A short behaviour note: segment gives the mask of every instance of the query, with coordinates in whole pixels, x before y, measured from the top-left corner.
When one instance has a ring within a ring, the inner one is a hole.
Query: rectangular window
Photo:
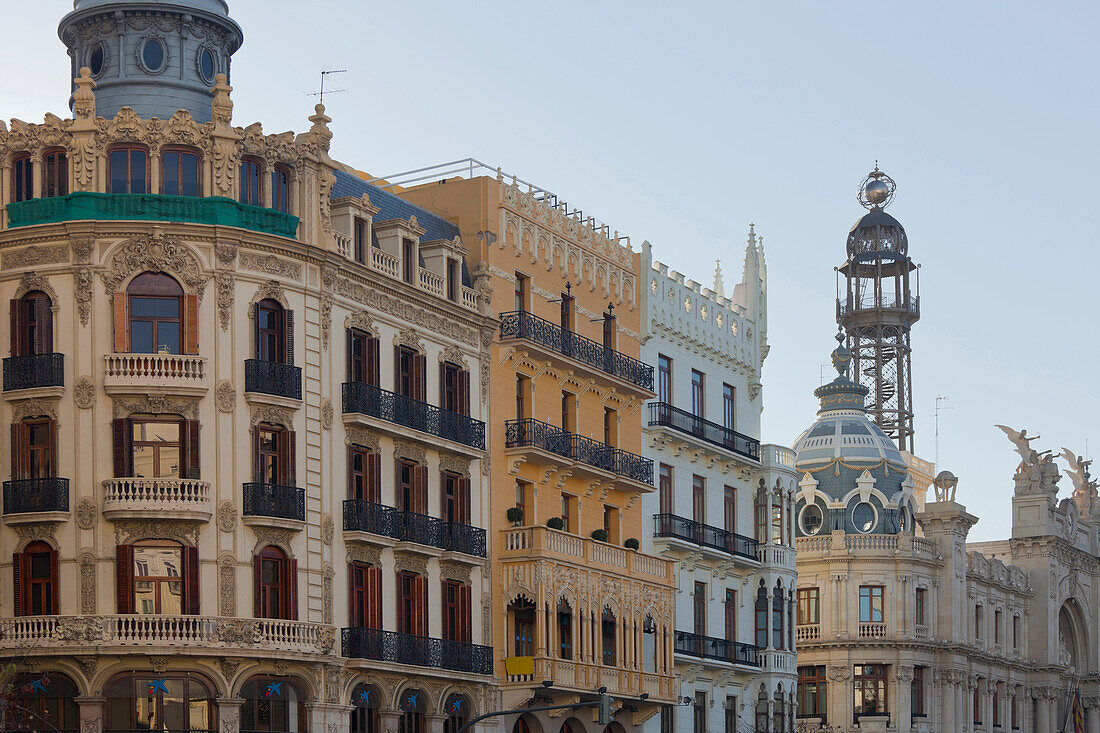
[[[754,505],[754,520],[755,539],[760,543],[765,543],[767,540],[768,518],[768,498],[766,493],[762,490],[757,493]]]
[[[68,175],[67,156],[65,152],[60,150],[48,151],[44,156],[44,189],[43,196],[48,197],[58,197],[68,195]]]
[[[456,473],[448,472],[443,472],[441,478],[443,490],[442,501],[442,519],[446,522],[469,525],[471,513],[470,486],[469,479]]]
[[[577,520],[575,506],[577,500],[575,496],[562,493],[561,498],[561,516],[564,526],[564,530],[572,533],[576,533],[577,529],[575,525]]]
[[[782,499],[778,497],[771,508],[771,542],[778,545],[783,544],[784,534],[784,515]]]
[[[732,430],[736,430],[735,419],[735,410],[736,388],[727,383],[723,383],[723,426]]]
[[[660,710],[660,733],[674,733],[674,716],[672,707],[668,705],[663,705]]]
[[[887,706],[886,665],[855,665],[854,672],[854,712],[857,717],[863,715],[887,715]]]
[[[605,445],[612,446],[617,446],[618,424],[618,416],[617,411],[609,407],[605,407],[603,417],[603,441]]]
[[[602,616],[601,623],[602,659],[604,665],[609,666],[615,666],[617,657],[616,652],[616,624],[615,617],[609,610],[605,609]]]
[[[529,414],[528,401],[527,396],[530,389],[530,378],[521,375],[517,375],[516,380],[516,390],[515,394],[516,408],[516,420],[523,420],[528,418]]]
[[[762,588],[759,589],[754,606],[754,618],[755,644],[762,649],[767,647],[768,643],[768,601],[766,591]]]
[[[258,470],[255,481],[262,483],[284,485],[288,483],[285,456],[285,432],[279,428],[259,426],[257,430],[257,456]]]
[[[381,455],[354,444],[349,449],[349,476],[348,499],[381,503],[380,469]]]
[[[667,404],[672,404],[672,358],[659,353],[658,358],[658,401]]]
[[[819,608],[819,588],[799,588],[797,591],[797,621],[798,625],[812,625],[820,623]]]
[[[739,733],[738,722],[738,707],[737,698],[732,696],[727,696],[724,708],[724,733]]]
[[[456,260],[448,258],[446,261],[446,297],[453,302],[457,302],[458,298],[460,278],[459,271],[459,265]]]
[[[693,630],[696,635],[705,636],[706,632],[707,587],[705,583],[699,582],[694,582],[693,605]]]
[[[971,706],[972,704],[972,722],[976,725],[980,725],[982,722],[981,699],[982,678],[976,680],[977,684],[973,690]]]
[[[457,414],[464,415],[469,415],[469,373],[459,365],[444,361],[441,365],[441,395],[440,406],[444,409]]]
[[[603,345],[605,350],[605,363],[610,362],[611,354],[606,352],[615,351],[617,340],[617,320],[610,309],[603,314]]]
[[[661,514],[674,514],[673,487],[672,467],[666,464],[660,463],[658,472],[659,480],[659,508]]]
[[[514,310],[519,311],[529,311],[528,297],[529,291],[528,282],[529,278],[521,273],[515,272]]]
[[[272,190],[272,208],[283,213],[290,213],[290,179],[291,175],[289,169],[278,165],[273,169],[271,182]]]
[[[447,580],[443,582],[443,639],[447,641],[469,643],[472,637],[472,625],[470,609],[470,586],[455,581]]]
[[[798,717],[821,718],[823,722],[826,716],[826,679],[824,666],[804,666],[798,668]]]
[[[262,361],[282,363],[284,359],[286,347],[286,342],[284,326],[284,312],[282,308],[270,301],[263,301],[256,305],[257,324],[256,322],[257,358]]]
[[[111,151],[108,159],[109,167],[108,177],[109,187],[108,193],[147,194],[147,179],[146,170],[147,152],[142,148],[116,148]]]
[[[694,733],[707,733],[707,708],[706,693],[698,690],[694,692],[693,707],[693,727]]]
[[[263,206],[263,196],[261,186],[261,164],[258,160],[242,159],[239,168],[239,199],[241,203],[253,206]]]
[[[181,421],[164,422],[132,420],[133,477],[150,478],[179,478],[184,475],[181,469],[182,456]]]
[[[925,706],[925,672],[926,668],[922,666],[915,666],[913,670],[913,678],[911,684],[911,714],[914,716],[922,716],[926,715]]]
[[[608,506],[604,506],[603,526],[608,535],[608,542],[614,544],[619,544],[619,508]]]
[[[706,519],[706,502],[705,479],[698,475],[693,475],[693,521],[700,523],[705,523]]]
[[[1019,649],[1019,616],[1014,615],[1012,619],[1012,645],[1014,649]]]
[[[694,416],[701,419],[705,417],[705,375],[700,371],[693,369],[691,373],[691,389],[692,411]]]
[[[407,460],[399,459],[396,463],[396,510],[421,514],[427,514],[427,502],[426,469],[418,464]]]
[[[560,427],[567,432],[574,432],[575,423],[574,418],[576,406],[576,396],[569,392],[563,391],[561,394],[561,418]]]
[[[1002,724],[1001,717],[1001,687],[998,683],[992,697],[992,723],[994,728],[1000,728]]]
[[[995,644],[999,644],[1003,643],[1001,630],[1002,612],[1001,610],[995,610],[994,615],[994,625],[993,640]]]
[[[161,164],[162,175],[161,184],[161,192],[165,195],[194,197],[199,195],[199,159],[197,154],[188,151],[170,150],[161,153]]]
[[[534,640],[535,612],[533,604],[522,604],[512,612],[514,621],[514,655],[522,657],[534,655]]]
[[[975,605],[974,612],[974,635],[976,639],[982,639],[983,635],[983,605]]]
[[[723,527],[727,532],[736,533],[737,529],[736,488],[729,486],[725,486],[723,494]]]
[[[1018,694],[1014,691],[1009,697],[1010,724],[1012,729],[1016,730],[1019,727],[1018,722],[1018,715],[1017,710]]]
[[[859,621],[863,623],[882,623],[884,619],[884,586],[859,586]]]
[[[517,480],[515,484],[515,506],[521,510],[526,515],[527,498],[530,488],[530,484],[523,481]]]
[[[420,402],[425,402],[426,390],[425,356],[408,347],[401,346],[396,348],[396,393]]]
[[[364,332],[356,329],[349,329],[348,334],[348,382],[360,382],[379,387],[379,339]]]
[[[427,579],[410,572],[402,571],[397,574],[397,598],[398,608],[397,629],[399,633],[421,636],[427,636]]]
[[[572,609],[564,599],[560,599],[558,603],[557,612],[557,619],[559,642],[559,655],[561,659],[568,660],[573,658],[572,652],[573,644],[572,638],[573,634],[572,627]]]
[[[419,267],[419,263],[416,254],[416,250],[415,243],[410,239],[402,239],[402,279],[409,284],[416,284]]]
[[[356,262],[363,264],[367,264],[367,255],[369,250],[368,231],[368,222],[364,219],[356,216],[354,220],[353,237],[353,257]]]
[[[382,608],[381,569],[365,563],[353,562],[350,566],[350,618],[352,627],[382,629]]]
[[[133,566],[134,612],[141,614],[157,614],[178,615],[182,613],[183,581],[181,550],[179,546],[146,546],[142,545],[133,547]]]
[[[724,603],[724,627],[725,639],[728,641],[737,641],[737,603],[736,590],[730,589],[726,589]]]
[[[919,626],[927,626],[926,615],[926,605],[927,589],[923,588],[917,588],[915,592],[915,624]]]
[[[563,332],[563,346],[566,347],[566,353],[570,353],[568,347],[572,344],[568,337],[574,331],[575,325],[575,298],[568,292],[562,292],[560,296],[560,319],[559,324]]]

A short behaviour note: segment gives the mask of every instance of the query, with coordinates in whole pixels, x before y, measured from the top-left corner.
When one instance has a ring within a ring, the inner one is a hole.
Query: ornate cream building
[[[649,243],[643,245],[644,360],[657,366],[656,399],[647,405],[644,452],[656,462],[658,492],[642,498],[647,525],[644,546],[675,561],[677,580],[675,654],[679,704],[663,708],[660,724],[650,723],[651,731],[737,732],[749,729],[781,733],[791,729],[794,721],[795,667],[793,616],[795,568],[793,510],[795,483],[793,450],[759,442],[763,398],[761,373],[767,353],[767,280],[762,242],[750,228],[741,280],[727,298],[719,270],[712,290],[653,260]]]
[[[235,127],[226,73],[242,35],[221,0],[179,0],[173,3],[79,0],[60,26],[74,66],[73,118],[0,124],[0,288],[11,305],[0,414],[11,427],[11,448],[3,453],[3,502],[0,649],[18,672],[3,729],[54,730],[454,731],[467,718],[498,706],[486,532],[490,515],[485,420],[488,409],[488,352],[498,324],[468,275],[465,247],[454,224],[365,183],[329,157],[330,121],[319,104],[305,133],[266,134],[257,124]]]

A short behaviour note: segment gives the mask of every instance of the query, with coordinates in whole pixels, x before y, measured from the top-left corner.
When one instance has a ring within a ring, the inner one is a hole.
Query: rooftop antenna
[[[325,85],[326,76],[332,74],[345,73],[348,69],[340,69],[338,70],[322,70],[320,73],[320,88],[319,92],[311,93],[306,93],[310,96],[319,97],[319,103],[323,105],[324,103],[324,96],[326,92]],[[339,89],[337,90],[328,90],[327,93],[332,94],[343,93],[347,91],[346,89]]]
[[[934,420],[935,426],[935,454],[934,461],[936,466],[939,467],[940,460],[939,453],[939,442],[940,432],[939,425],[940,411],[954,408],[941,406],[941,402],[946,400],[947,396],[937,396],[935,406],[935,416]]]

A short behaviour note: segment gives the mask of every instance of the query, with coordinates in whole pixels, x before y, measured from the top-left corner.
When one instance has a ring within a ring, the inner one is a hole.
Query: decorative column
[[[100,697],[78,697],[74,699],[78,707],[81,733],[102,733],[104,726],[103,714],[106,698]]]
[[[309,724],[308,728],[312,731],[326,731],[330,733],[348,733],[350,726],[350,712],[354,710],[352,706],[340,704],[315,702],[313,703],[305,703]]]
[[[32,157],[32,173],[33,187],[31,193],[31,197],[37,198],[43,196],[43,161],[40,153]]]
[[[896,729],[903,732],[910,730],[912,721],[911,708],[912,701],[911,694],[911,686],[913,678],[913,667],[908,665],[898,665],[896,669],[895,679],[896,683],[895,699],[897,703],[897,716],[895,724]]]
[[[1035,702],[1035,729],[1036,733],[1052,733],[1050,722],[1049,704],[1045,689],[1040,688],[1033,691]]]
[[[954,684],[951,678],[951,672],[947,670],[936,670],[935,679],[940,693],[936,696],[941,702],[942,706],[938,719],[933,720],[935,729],[948,730],[953,725],[955,717],[955,704]]]
[[[1100,699],[1094,698],[1087,699],[1088,706],[1085,710],[1086,733],[1100,733]]]
[[[383,733],[396,733],[399,729],[400,721],[402,714],[400,711],[380,711],[380,720]]]
[[[426,714],[427,724],[427,730],[431,733],[444,733],[444,727],[449,716],[444,714]]]
[[[261,182],[262,201],[261,202],[264,208],[272,208],[273,194],[273,180],[274,166],[270,160],[265,160],[262,174],[263,178]]]
[[[218,698],[216,702],[219,728],[219,733],[238,733],[240,722],[240,707],[246,700],[238,698]]]

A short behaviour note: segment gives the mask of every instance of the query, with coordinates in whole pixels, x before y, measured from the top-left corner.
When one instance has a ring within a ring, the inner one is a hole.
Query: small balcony
[[[653,476],[653,464],[652,460],[567,431],[539,420],[525,419],[506,421],[506,449],[534,448],[545,452],[554,457],[560,457],[605,474],[614,474],[626,479],[646,485],[652,490]]]
[[[259,524],[283,527],[300,528],[300,523],[305,521],[305,489],[269,483],[252,482],[243,484],[243,503],[242,514],[246,524]]]
[[[58,513],[69,513],[69,479],[52,477],[9,480],[3,482],[3,514],[8,523],[15,522],[33,521],[44,516],[51,518],[59,517]]]
[[[860,622],[858,625],[858,638],[863,639],[877,639],[886,638],[887,634],[887,624],[879,622]]]
[[[755,667],[760,667],[759,652],[759,647],[750,644],[712,637],[681,631],[676,631],[674,653],[723,662]]]
[[[183,520],[208,521],[211,516],[210,483],[191,479],[149,478],[111,478],[103,482],[103,516],[108,519],[155,519],[159,518]]]
[[[799,645],[806,643],[815,642],[820,639],[820,624],[816,623],[810,624],[800,624],[796,626],[796,643]]]
[[[344,658],[383,661],[474,674],[489,675],[493,674],[493,652],[492,647],[362,627],[342,628],[341,637],[341,654]]]
[[[650,414],[648,423],[650,427],[665,427],[690,436],[696,439],[754,461],[760,461],[760,446],[759,441],[730,429],[696,416],[689,412],[663,402],[651,402],[649,406]]]
[[[452,552],[477,557],[486,557],[487,553],[485,529],[457,522],[442,521],[440,528],[440,534],[441,548],[446,552]]]
[[[573,368],[579,368],[602,379],[612,378],[626,391],[639,395],[644,399],[652,396],[654,383],[653,367],[589,339],[526,311],[514,311],[501,314],[500,341],[522,340],[537,348],[548,356]]]
[[[485,426],[482,421],[362,382],[349,382],[343,384],[343,414],[348,415],[360,414],[388,423],[431,435],[480,452],[485,448]]]
[[[911,316],[916,320],[920,318],[920,301],[919,296],[912,296],[898,295],[891,293],[865,293],[860,297],[848,297],[843,301],[838,299],[836,305],[836,312],[838,319],[862,311],[885,311],[905,313]]]
[[[245,392],[262,394],[300,402],[302,394],[302,371],[300,367],[282,363],[248,358],[245,362]]]
[[[454,552],[477,557],[486,557],[486,533],[484,529],[454,522],[447,522],[431,516],[412,512],[398,511],[392,507],[363,500],[346,500],[343,505],[344,519],[343,528],[345,533],[366,533],[386,540],[380,541],[367,537],[361,539],[374,544],[391,545],[387,540],[407,542],[448,552]]]
[[[739,534],[684,518],[673,514],[656,514],[654,518],[654,538],[669,538],[684,541],[700,547],[707,548],[748,560],[757,561],[758,541]]]
[[[206,368],[206,358],[194,355],[113,353],[104,355],[104,389],[109,394],[168,394],[202,396],[208,391]]]
[[[39,388],[64,387],[64,353],[47,353],[3,358],[3,390],[6,392]]]

